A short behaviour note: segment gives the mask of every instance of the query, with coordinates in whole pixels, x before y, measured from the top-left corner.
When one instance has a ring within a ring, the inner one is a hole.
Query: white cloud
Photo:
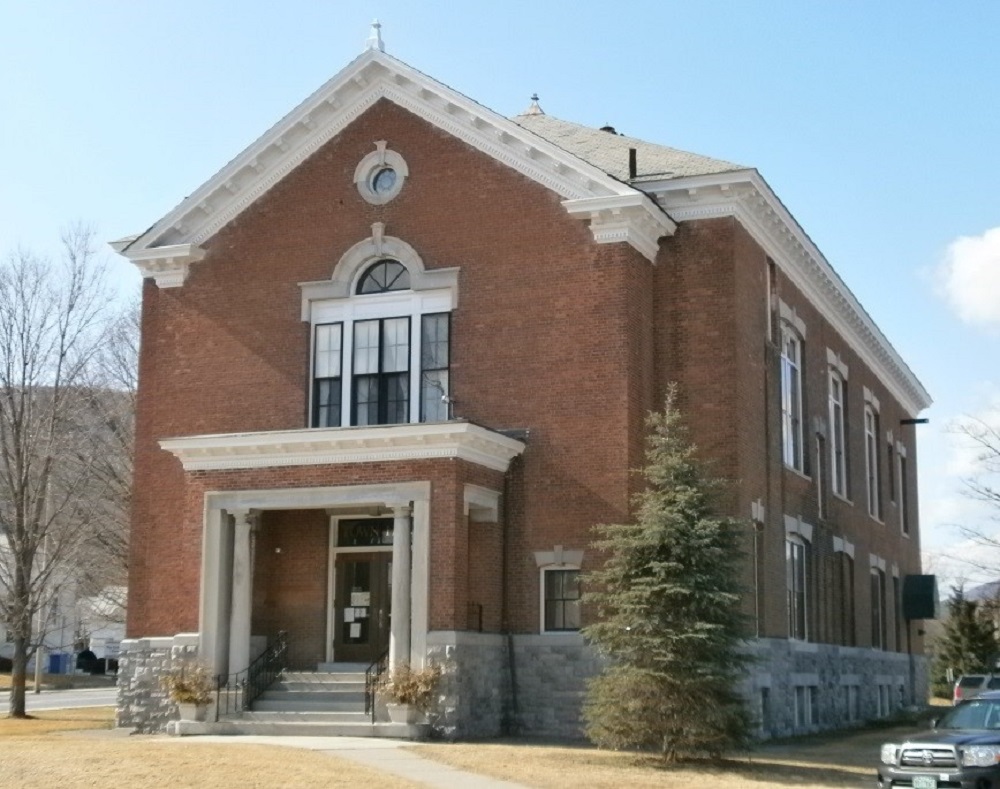
[[[966,323],[979,326],[1000,328],[1000,227],[989,229],[980,236],[958,238],[949,245],[944,260],[936,271],[940,290],[961,319]]]

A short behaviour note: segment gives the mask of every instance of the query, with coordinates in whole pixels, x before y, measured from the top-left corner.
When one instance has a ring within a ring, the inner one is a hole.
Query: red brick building
[[[171,645],[185,644],[220,673],[241,671],[281,631],[288,631],[290,669],[345,662],[369,665],[387,650],[392,664],[447,658],[452,669],[442,726],[457,734],[495,734],[505,727],[538,734],[575,734],[583,680],[597,665],[579,634],[578,574],[599,560],[590,543],[593,524],[626,519],[643,448],[645,414],[662,406],[666,385],[675,381],[695,440],[718,474],[734,481],[733,514],[746,518],[746,601],[760,663],[746,683],[768,733],[805,730],[883,714],[918,691],[924,679],[918,630],[901,616],[901,584],[920,571],[914,431],[904,423],[930,404],[926,391],[756,170],[557,120],[538,109],[506,119],[373,47],[314,93],[145,233],[115,244],[145,275],[128,626],[120,723],[155,728],[167,715],[163,700],[144,698],[139,669]]]

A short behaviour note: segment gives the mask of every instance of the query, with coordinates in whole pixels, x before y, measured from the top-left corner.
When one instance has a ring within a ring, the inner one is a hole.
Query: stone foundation
[[[170,637],[128,639],[121,642],[118,679],[118,697],[115,727],[129,729],[136,733],[161,733],[167,731],[167,725],[178,718],[177,705],[170,701],[160,681],[177,661],[188,662],[196,660],[198,655],[198,634],[180,634]]]
[[[571,739],[583,739],[582,708],[588,679],[600,670],[601,660],[579,634],[515,635],[509,640],[503,635],[460,632],[435,632],[428,635],[429,660],[448,666],[441,688],[438,709],[431,722],[437,735],[450,739],[492,737],[503,733]],[[758,736],[769,738],[853,726],[890,715],[903,708],[923,704],[927,698],[928,662],[925,656],[775,639],[760,639],[749,644],[756,662],[741,687],[758,722]]]
[[[577,633],[511,636],[470,632],[438,631],[427,634],[428,660],[446,667],[431,720],[435,735],[449,739],[489,738],[506,734],[573,739],[583,738],[581,713],[588,679],[600,670],[601,660]],[[926,703],[929,661],[925,656],[775,639],[760,639],[749,644],[755,662],[742,688],[758,721],[758,734],[766,738],[848,727],[892,714],[903,708]],[[177,717],[177,709],[161,686],[161,679],[177,661],[193,662],[198,656],[198,634],[182,634],[172,637],[123,640],[119,665],[117,726],[141,733],[164,732]]]

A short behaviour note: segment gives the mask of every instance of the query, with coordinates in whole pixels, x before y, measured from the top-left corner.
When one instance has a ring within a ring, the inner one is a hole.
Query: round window
[[[383,167],[376,170],[371,177],[371,188],[374,193],[381,195],[387,195],[393,192],[397,179],[396,171],[391,167]]]
[[[371,204],[380,205],[387,203],[399,194],[408,175],[408,166],[400,154],[387,148],[385,141],[378,141],[376,145],[376,150],[371,152],[360,161],[355,171],[354,181],[362,197]]]

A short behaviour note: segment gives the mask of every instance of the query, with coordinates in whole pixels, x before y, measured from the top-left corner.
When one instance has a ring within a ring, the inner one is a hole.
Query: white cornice
[[[524,443],[471,423],[456,421],[443,423],[428,423],[370,427],[306,429],[301,430],[205,435],[160,440],[160,447],[178,457],[185,471],[219,470],[413,460],[444,458],[462,459],[497,471],[506,471],[511,460],[525,449]]]
[[[647,183],[642,185],[677,222],[727,216],[735,217],[789,278],[841,335],[907,412],[914,416],[932,404],[929,394],[841,278],[764,180],[754,169],[736,172]]]
[[[648,201],[645,195],[577,157],[381,51],[369,50],[332,78],[158,222],[124,249],[123,254],[133,260],[139,251],[181,243],[202,244],[374,104],[384,97],[473,147],[570,200],[597,197],[622,196]],[[657,227],[639,212],[632,211],[621,217],[628,230],[619,237],[648,255],[649,235]],[[630,225],[637,218],[639,227]],[[651,204],[646,213],[656,210]]]
[[[571,216],[589,217],[591,230],[596,243],[608,243],[627,242],[654,263],[659,247],[659,239],[665,235],[673,235],[677,226],[668,215],[654,204],[646,195],[639,193],[574,199],[563,201],[563,206]]]
[[[153,278],[159,288],[169,288],[182,286],[187,276],[190,263],[202,260],[206,254],[204,250],[190,243],[185,243],[136,251],[129,256],[144,278]]]

